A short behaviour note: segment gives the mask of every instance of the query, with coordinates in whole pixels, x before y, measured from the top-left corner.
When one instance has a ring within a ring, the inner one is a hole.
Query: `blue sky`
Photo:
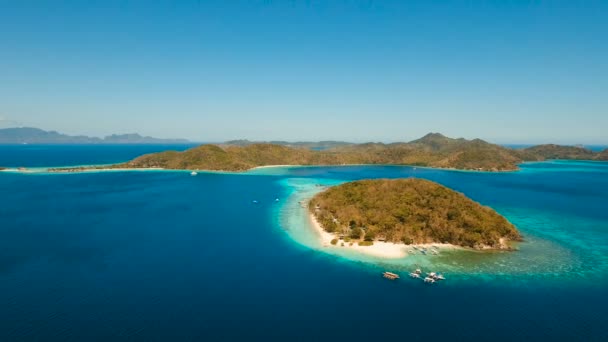
[[[183,137],[199,141],[219,141],[236,138],[302,140],[399,141],[413,139],[432,131],[455,137],[480,138],[499,143],[608,143],[608,1],[184,1],[0,1],[0,126],[28,125],[73,134],[104,135],[114,133],[136,132],[161,137]]]

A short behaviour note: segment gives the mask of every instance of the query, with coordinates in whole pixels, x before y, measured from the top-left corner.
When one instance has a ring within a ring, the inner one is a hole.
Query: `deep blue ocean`
[[[324,340],[376,341],[385,338],[405,340],[469,340],[518,341],[535,339],[558,341],[608,341],[608,162],[551,162],[524,164],[521,171],[510,173],[485,173],[388,166],[310,167],[259,170],[244,174],[200,173],[194,178],[187,172],[158,171],[61,174],[0,172],[0,341],[108,341]],[[291,203],[299,191],[293,184],[332,183],[364,178],[413,177],[435,180],[499,211],[520,228],[525,238],[518,252],[443,256],[433,261],[437,267],[446,267],[447,281],[429,286],[405,277],[395,282],[380,277],[382,270],[406,271],[394,265],[350,260],[299,244],[290,235]],[[0,146],[0,166],[48,166],[102,164],[124,161],[144,153],[189,146],[26,146]]]

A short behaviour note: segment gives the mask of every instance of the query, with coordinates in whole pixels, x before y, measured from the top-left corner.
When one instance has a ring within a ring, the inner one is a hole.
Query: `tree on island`
[[[461,194],[439,184],[426,180],[411,178],[392,180],[366,180],[351,182],[332,187],[316,195],[311,200],[309,208],[324,229],[331,233],[338,233],[356,240],[373,241],[379,236],[386,241],[409,244],[436,243],[448,243],[465,247],[501,249],[508,248],[507,241],[521,241],[521,236],[514,226],[491,208],[483,206]]]

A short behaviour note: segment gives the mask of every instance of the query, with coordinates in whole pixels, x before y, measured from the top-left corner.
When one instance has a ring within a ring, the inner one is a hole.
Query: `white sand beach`
[[[355,250],[355,251],[377,257],[391,259],[397,259],[407,257],[409,248],[429,248],[433,247],[441,250],[452,249],[462,249],[462,247],[450,244],[434,243],[409,245],[385,242],[374,241],[373,246],[359,246],[356,242],[351,245],[350,242],[344,242],[344,246],[342,246],[343,241],[341,239],[336,245],[332,245],[330,241],[336,238],[336,236],[324,230],[314,215],[310,213],[308,214],[311,226],[319,237],[321,245],[325,248],[346,249]]]
[[[330,241],[337,237],[332,234],[324,230],[314,215],[309,213],[311,224],[315,231],[320,236],[320,241],[323,247],[332,248],[347,248],[378,257],[389,258],[402,258],[407,256],[407,250],[405,245],[401,244],[396,244],[384,242],[376,242],[371,246],[360,246],[356,243],[351,244],[346,242],[342,245],[343,241],[339,241],[337,245],[332,245]]]

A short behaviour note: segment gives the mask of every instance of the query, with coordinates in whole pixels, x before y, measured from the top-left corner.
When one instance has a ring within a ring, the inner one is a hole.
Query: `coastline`
[[[76,169],[65,168],[65,170],[51,170],[47,169],[47,172],[52,173],[64,173],[99,172],[122,171],[151,171],[168,170],[163,168],[88,168],[80,169],[74,170]],[[174,170],[177,171],[182,171],[182,170]],[[188,170],[183,170],[184,171]]]
[[[418,168],[422,169],[439,170],[461,172],[484,173],[508,173],[521,171],[520,168],[509,170],[482,170],[462,169],[443,167],[423,166],[404,164],[330,164],[324,165],[282,164],[257,166],[246,170],[217,170],[195,169],[170,169],[159,167],[143,168],[131,167],[124,167],[116,168],[106,167],[114,164],[108,165],[88,165],[66,166],[43,167],[27,168],[8,167],[4,169],[0,168],[0,172],[25,173],[55,173],[59,174],[72,173],[99,172],[112,172],[147,171],[164,171],[187,172],[195,171],[201,173],[219,173],[246,174],[253,171],[276,168],[297,168],[316,167],[320,168],[327,167],[371,166],[409,167],[414,169]]]
[[[521,172],[522,170],[519,165],[534,164],[540,164],[550,162],[576,162],[607,163],[608,161],[596,160],[568,159],[549,159],[541,161],[525,161],[518,164],[518,169],[506,170],[487,170],[459,169],[450,167],[423,166],[407,164],[335,164],[319,165],[289,164],[264,165],[255,167],[245,170],[216,170],[194,169],[169,169],[160,167],[144,168],[135,168],[123,167],[119,168],[103,167],[113,165],[84,165],[22,168],[20,167],[0,167],[0,172],[13,173],[26,173],[30,174],[35,173],[55,173],[59,174],[72,173],[99,172],[108,172],[153,171],[163,171],[186,172],[195,171],[201,173],[217,173],[246,174],[251,171],[278,168],[310,168],[361,166],[374,166],[409,167],[415,169],[422,169],[472,173],[508,173]]]
[[[308,212],[308,218],[311,228],[319,238],[319,242],[323,248],[328,248],[335,249],[350,250],[376,257],[387,259],[401,259],[406,257],[409,255],[408,250],[411,248],[429,248],[433,247],[440,250],[452,250],[463,249],[463,248],[455,245],[438,243],[418,244],[409,245],[386,242],[374,241],[372,246],[359,246],[356,242],[351,245],[350,243],[344,243],[343,247],[340,240],[337,245],[332,245],[331,241],[337,237],[324,230],[321,225],[313,214]]]
[[[411,164],[366,164],[357,163],[353,164],[327,164],[317,165],[291,164],[267,165],[261,166],[257,166],[247,170],[243,171],[233,171],[236,172],[245,172],[258,169],[271,168],[279,168],[300,167],[298,168],[311,167],[311,168],[318,167],[320,168],[325,167],[337,167],[360,166],[380,166],[387,167],[385,166],[396,167],[409,167],[414,169],[418,168],[423,169],[463,172],[486,173],[509,173],[521,171],[521,168],[518,167],[514,169],[502,170],[485,170],[465,169],[461,169],[450,167],[426,166],[422,166]],[[525,162],[520,164],[527,163]]]
[[[85,173],[108,172],[121,172],[144,171],[190,171],[188,170],[173,170],[161,168],[85,168],[76,170],[68,167],[63,170],[50,170],[56,168],[39,167],[34,168],[7,168],[0,171],[1,172],[13,173],[32,174],[62,174]]]

